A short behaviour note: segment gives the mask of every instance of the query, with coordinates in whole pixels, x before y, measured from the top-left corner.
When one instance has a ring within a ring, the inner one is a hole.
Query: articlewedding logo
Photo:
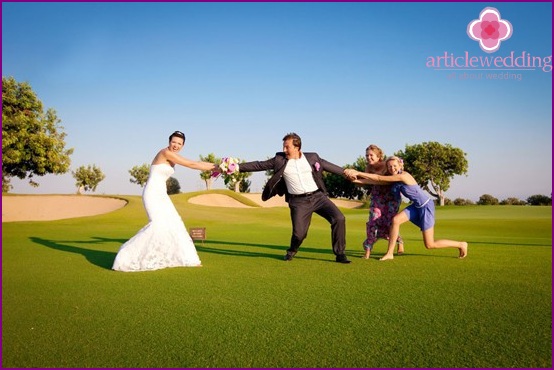
[[[496,8],[491,7],[487,7],[482,10],[478,19],[472,21],[468,24],[467,31],[468,36],[472,39],[479,42],[480,49],[488,53],[496,52],[500,48],[501,42],[510,38],[513,32],[513,28],[510,22],[501,18],[500,13]]]
[[[502,42],[510,39],[513,33],[513,26],[509,21],[502,19],[499,11],[492,7],[486,7],[479,13],[479,19],[474,19],[467,25],[466,32],[470,39],[478,42],[481,50],[489,55],[473,55],[467,50],[460,54],[446,51],[442,54],[427,57],[426,66],[435,70],[454,71],[446,76],[450,80],[514,80],[521,81],[524,75],[519,72],[541,70],[546,73],[552,72],[552,55],[542,56],[533,55],[526,51],[510,51],[505,55],[490,55],[499,50]],[[459,75],[457,71],[464,71]]]

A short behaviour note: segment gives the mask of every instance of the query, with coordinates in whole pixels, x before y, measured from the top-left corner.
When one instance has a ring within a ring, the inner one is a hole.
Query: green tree
[[[86,167],[81,165],[77,170],[72,172],[73,176],[76,180],[76,185],[78,189],[78,193],[80,194],[84,191],[95,191],[99,183],[104,180],[105,176],[100,169],[94,165],[89,165]]]
[[[212,172],[210,171],[201,171],[200,174],[201,179],[204,180],[206,187],[207,190],[211,190],[212,184],[214,179],[212,176]],[[218,163],[222,160],[221,159],[216,157],[214,153],[209,153],[208,155],[204,157],[205,156],[200,155],[200,161],[208,162],[213,163]]]
[[[324,184],[331,198],[342,198],[362,200],[368,197],[369,187],[362,187],[354,185],[351,181],[347,180],[344,176],[326,172],[323,175]],[[352,164],[344,166],[344,168],[353,168],[364,173],[366,166],[366,161],[364,157],[361,156]]]
[[[180,193],[180,189],[181,189],[180,185],[177,179],[173,177],[169,177],[166,181],[167,194],[169,195],[178,194]]]
[[[459,206],[473,205],[474,203],[474,202],[468,199],[458,198],[456,198],[453,202],[454,205]]]
[[[55,111],[51,108],[44,112],[42,104],[28,83],[19,83],[12,77],[2,77],[2,192],[11,190],[10,180],[14,177],[22,179],[29,178],[29,183],[36,188],[39,184],[32,180],[33,176],[42,176],[46,174],[62,174],[68,172],[70,165],[70,156],[74,149],[65,149],[65,134]]]
[[[239,186],[239,191],[242,193],[250,193],[251,180],[244,179],[240,181]]]
[[[149,165],[145,163],[139,166],[134,166],[129,172],[132,177],[130,180],[131,183],[135,183],[141,186],[142,188],[146,184],[149,174]]]
[[[449,144],[441,144],[437,142],[424,142],[424,143],[406,146],[404,151],[399,151],[395,154],[404,160],[404,169],[412,175],[421,187],[434,197],[439,200],[439,205],[444,206],[445,192],[450,188],[450,180],[456,175],[462,175],[467,173],[468,165],[466,154],[461,149],[453,147]]]
[[[505,199],[500,202],[500,205],[524,205],[528,204],[524,201],[514,197],[510,197],[506,199]]]
[[[528,198],[527,199],[527,203],[531,205],[551,205],[552,203],[552,198],[545,195],[533,195]]]
[[[483,194],[479,199],[477,203],[479,205],[498,205],[499,203],[498,199],[493,196],[489,194]]]

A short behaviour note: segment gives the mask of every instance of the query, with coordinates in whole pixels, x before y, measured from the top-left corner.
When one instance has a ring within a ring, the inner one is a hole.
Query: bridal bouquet
[[[227,175],[231,175],[238,171],[239,167],[239,160],[238,158],[230,157],[225,157],[221,159],[221,161],[218,166],[217,166],[220,171],[214,171],[211,176],[216,178],[218,177],[222,174]]]

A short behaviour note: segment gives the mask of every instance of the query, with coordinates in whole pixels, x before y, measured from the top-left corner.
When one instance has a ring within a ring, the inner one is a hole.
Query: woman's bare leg
[[[432,228],[426,230],[422,232],[424,244],[427,249],[446,248],[450,247],[459,249],[459,258],[466,258],[468,251],[468,243],[461,241],[455,241],[446,239],[434,240],[434,227],[430,227]]]
[[[399,234],[400,226],[403,223],[409,221],[407,214],[403,211],[395,215],[393,218],[389,234],[389,241],[387,253],[379,261],[384,261],[389,260],[394,258],[394,248]]]
[[[398,242],[397,245],[397,255],[400,255],[404,253],[404,244],[402,242]]]

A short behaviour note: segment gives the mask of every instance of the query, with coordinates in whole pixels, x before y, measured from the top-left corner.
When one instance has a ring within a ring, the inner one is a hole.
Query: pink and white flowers
[[[221,174],[226,175],[231,175],[238,171],[239,169],[239,160],[238,158],[230,157],[224,157],[219,164],[218,167],[220,171],[214,171],[211,176],[216,178],[220,176]]]

